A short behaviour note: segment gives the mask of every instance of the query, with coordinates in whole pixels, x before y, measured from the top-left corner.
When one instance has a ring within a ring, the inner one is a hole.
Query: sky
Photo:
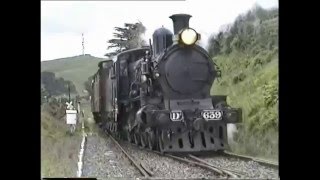
[[[207,41],[211,34],[218,32],[221,26],[232,23],[238,15],[244,13],[251,8],[257,3],[264,8],[278,7],[278,0],[211,0],[159,1],[135,1],[41,1],[41,61],[49,60],[80,55],[82,54],[82,33],[84,33],[84,39],[85,53],[97,57],[105,58],[104,55],[107,51],[107,41],[113,37],[114,27],[123,27],[124,23],[134,23],[140,20],[147,29],[143,37],[149,43],[148,39],[152,37],[154,30],[163,26],[173,32],[173,27],[172,20],[168,17],[174,14],[184,13],[192,15],[189,26],[195,29],[201,36],[200,44],[206,47]]]

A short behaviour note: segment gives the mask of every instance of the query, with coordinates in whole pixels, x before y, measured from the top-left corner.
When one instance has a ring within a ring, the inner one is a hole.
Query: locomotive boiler
[[[217,68],[205,49],[198,45],[200,34],[188,26],[191,16],[186,14],[176,14],[169,17],[173,20],[174,33],[163,27],[158,29],[154,32],[150,46],[124,51],[115,56],[113,60],[104,61],[99,63],[99,68],[92,81],[92,95],[91,99],[92,111],[96,123],[111,133],[142,147],[163,152],[194,152],[223,150],[228,147],[227,136],[227,123],[241,123],[242,117],[241,108],[232,108],[227,104],[225,95],[210,95],[210,90],[214,81],[219,75]]]

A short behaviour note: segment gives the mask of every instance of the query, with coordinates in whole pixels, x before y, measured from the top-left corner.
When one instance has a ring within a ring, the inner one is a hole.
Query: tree
[[[246,21],[253,22],[255,20],[255,16],[253,12],[252,11],[251,9],[250,12],[249,10],[245,16]]]
[[[125,22],[124,27],[116,27],[113,29],[117,32],[113,33],[114,39],[111,39],[107,42],[110,44],[107,49],[109,50],[110,49],[115,48],[113,49],[115,50],[104,55],[110,58],[111,58],[115,55],[125,50],[141,47],[147,43],[142,39],[141,35],[145,33],[146,29],[142,23],[138,21],[138,23],[131,24],[133,23],[126,23]]]
[[[49,94],[44,87],[41,87],[41,104],[45,102],[46,102],[49,97]]]
[[[221,51],[225,54],[230,54],[232,50],[230,45],[232,40],[233,40],[233,37],[234,36],[231,35],[227,36],[227,37],[223,39],[222,44],[223,45]]]
[[[245,32],[246,36],[249,36],[253,34],[254,30],[254,26],[250,23],[246,23],[245,28]]]
[[[70,92],[73,93],[77,93],[75,85],[74,86],[73,82],[65,80],[62,78],[56,78],[54,73],[50,72],[42,72],[41,75],[41,80],[42,88],[43,88],[51,95],[55,95],[68,94],[69,92],[69,85],[70,87]]]
[[[261,7],[261,6],[257,4],[256,3],[252,9],[253,13],[255,14],[258,19],[263,20],[267,19],[268,18],[268,14],[269,14],[271,13]]]
[[[234,23],[221,26],[220,31],[217,35],[210,37],[208,43],[208,51],[211,56],[215,56],[218,54],[226,55],[230,53],[235,50],[247,53],[252,52],[251,50],[255,48],[264,48],[268,47],[271,51],[278,42],[278,27],[277,21],[278,13],[278,9],[265,10],[257,4],[252,8],[252,9],[242,15],[240,15],[235,19]]]
[[[87,90],[89,95],[92,96],[92,89],[91,85],[93,78],[93,76],[90,76],[86,82],[84,82],[84,86],[86,90]]]
[[[219,43],[219,38],[220,38],[222,37],[218,35],[221,35],[219,34],[216,36],[211,36],[209,40],[208,53],[213,57],[219,54],[221,49],[220,42]]]
[[[230,44],[231,48],[235,50],[241,50],[241,41],[239,36],[237,34],[233,39],[231,43]]]

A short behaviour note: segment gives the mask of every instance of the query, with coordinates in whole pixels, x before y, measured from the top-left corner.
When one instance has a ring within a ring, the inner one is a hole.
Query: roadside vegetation
[[[238,133],[235,134],[235,143],[230,144],[234,152],[272,159],[278,159],[278,62],[278,9],[271,9],[267,10],[255,5],[255,7],[238,17],[233,24],[223,27],[219,33],[212,35],[209,41],[208,50],[214,61],[221,70],[222,77],[215,81],[211,93],[216,95],[221,94],[228,95],[228,102],[231,106],[243,108],[243,123],[238,125]]]

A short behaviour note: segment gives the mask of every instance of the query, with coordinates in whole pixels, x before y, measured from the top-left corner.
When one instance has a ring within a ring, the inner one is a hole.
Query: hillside
[[[239,107],[243,109],[243,123],[237,125],[238,131],[235,139],[236,143],[231,145],[233,150],[239,153],[265,157],[266,158],[278,159],[278,9],[266,10],[259,7],[255,7],[244,15],[240,15],[232,25],[226,30],[212,37],[209,43],[209,51],[214,61],[221,70],[222,77],[215,81],[211,93],[228,95],[228,103],[234,107]]]
[[[81,134],[77,132],[77,134],[73,136],[68,135],[67,132],[68,131],[67,126],[65,123],[65,118],[63,117],[59,119],[63,113],[63,108],[59,108],[56,104],[54,105],[45,104],[41,106],[41,177],[72,177],[76,175],[77,168],[78,154],[79,148],[81,141]]]
[[[82,138],[81,126],[80,122],[78,125],[74,135],[70,135],[68,132],[68,127],[65,122],[66,118],[64,114],[65,110],[65,106],[64,103],[58,103],[57,99],[52,98],[49,103],[43,103],[41,107],[41,177],[75,177],[76,175],[79,150]],[[88,134],[96,131],[93,121],[92,115],[90,109],[90,102],[82,99],[81,104],[81,108],[84,112],[84,117],[80,117],[80,121],[85,120],[85,130]]]
[[[41,71],[47,71],[55,73],[56,77],[61,77],[74,83],[79,94],[84,94],[83,89],[84,91],[84,83],[88,78],[90,76],[96,72],[98,63],[105,59],[95,57],[87,54],[84,56],[77,56],[46,61],[41,62]]]

